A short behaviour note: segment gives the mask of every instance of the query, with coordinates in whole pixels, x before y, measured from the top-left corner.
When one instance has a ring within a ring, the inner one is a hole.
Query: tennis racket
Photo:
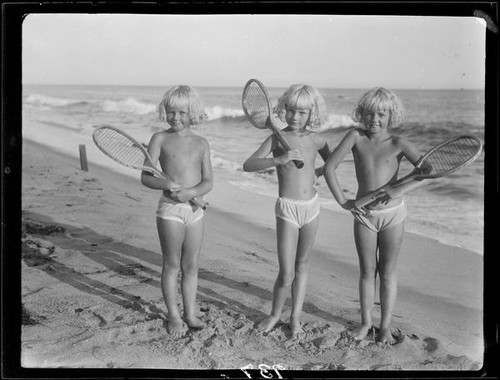
[[[166,174],[157,169],[153,166],[151,157],[145,148],[138,142],[120,129],[109,126],[99,126],[94,131],[92,136],[95,144],[104,154],[121,164],[134,169],[148,172],[159,178],[167,178]],[[194,198],[189,201],[206,210],[207,203],[198,198]]]
[[[393,183],[383,187],[354,202],[355,207],[360,208],[381,198],[385,195],[384,193],[387,189],[397,187],[414,180],[432,179],[442,177],[450,174],[472,163],[478,157],[482,150],[482,143],[480,139],[472,135],[461,135],[449,139],[434,147],[420,158],[412,171],[402,178]]]
[[[276,127],[270,118],[272,110],[272,106],[265,86],[258,79],[250,79],[246,84],[243,91],[242,100],[242,107],[244,112],[251,124],[257,128],[262,129],[269,128],[278,139],[285,151],[290,151],[292,149],[282,134],[280,129]],[[302,168],[304,164],[302,160],[292,160],[297,168]]]

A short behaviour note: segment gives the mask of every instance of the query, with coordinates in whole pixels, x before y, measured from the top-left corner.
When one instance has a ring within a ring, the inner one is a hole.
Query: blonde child
[[[166,92],[159,106],[160,119],[169,124],[170,128],[154,134],[149,142],[148,151],[155,166],[158,161],[167,178],[163,179],[157,178],[146,172],[142,173],[141,181],[145,186],[162,191],[156,214],[157,227],[163,258],[161,281],[162,292],[169,313],[167,331],[175,337],[184,335],[188,327],[195,329],[203,328],[203,322],[196,316],[195,306],[198,278],[198,264],[204,229],[204,210],[188,202],[195,197],[201,197],[212,189],[213,184],[209,145],[206,139],[196,135],[190,130],[191,125],[202,123],[204,116],[197,93],[190,86],[180,85],[171,88]],[[181,318],[177,305],[177,280],[179,269],[182,273],[181,290],[184,308],[183,318]]]
[[[387,192],[381,201],[367,205],[365,209],[361,210],[354,207],[354,200],[346,198],[338,181],[335,170],[346,155],[352,150],[358,187],[357,196],[358,199],[383,186],[392,183],[397,179],[400,162],[403,156],[414,165],[422,155],[406,138],[390,134],[390,129],[397,126],[402,120],[404,108],[396,95],[384,88],[374,88],[363,95],[353,113],[353,120],[363,123],[364,127],[350,130],[332,153],[325,166],[324,174],[328,185],[337,202],[345,209],[351,211],[354,216],[354,235],[360,266],[359,290],[361,307],[362,325],[352,333],[357,340],[363,339],[372,327],[372,309],[374,304],[376,272],[380,275],[380,292],[381,316],[379,334],[376,340],[383,343],[395,343],[390,331],[390,325],[397,294],[397,262],[403,237],[407,210],[402,196],[406,192],[420,185],[418,181]]]
[[[320,204],[315,187],[316,177],[315,161],[318,152],[325,161],[329,154],[328,142],[319,134],[311,131],[306,127],[318,127],[325,119],[326,115],[324,101],[320,93],[313,87],[301,84],[290,86],[280,99],[274,111],[288,124],[283,130],[283,135],[294,150],[285,152],[274,135],[269,136],[262,144],[245,162],[243,167],[246,172],[262,170],[276,165],[279,195],[275,206],[278,260],[279,264],[279,273],[274,285],[272,310],[270,316],[258,325],[258,330],[269,332],[279,320],[287,295],[287,290],[291,284],[292,308],[290,319],[290,326],[292,337],[296,337],[301,332],[300,315],[305,296],[308,271],[308,264],[319,221]],[[294,165],[293,160],[302,160],[305,164],[300,170]],[[267,156],[272,153],[272,158]],[[270,118],[269,122],[275,122]]]

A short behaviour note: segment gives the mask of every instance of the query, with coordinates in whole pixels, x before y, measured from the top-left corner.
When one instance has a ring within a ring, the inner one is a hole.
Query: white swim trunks
[[[306,200],[296,200],[283,197],[278,198],[275,205],[275,213],[276,217],[291,223],[300,228],[314,220],[320,213],[320,205],[318,193],[316,193],[313,198]]]
[[[407,215],[407,209],[406,205],[403,200],[401,203],[393,207],[377,210],[370,210],[369,214],[364,216],[353,212],[356,221],[362,224],[371,230],[377,232],[383,231],[383,230],[396,225],[404,221]]]
[[[156,213],[157,217],[164,219],[176,221],[184,224],[188,226],[193,224],[201,219],[204,215],[204,211],[201,207],[193,206],[188,202],[183,203],[179,203],[174,201],[167,197],[162,194],[158,204],[157,212]]]

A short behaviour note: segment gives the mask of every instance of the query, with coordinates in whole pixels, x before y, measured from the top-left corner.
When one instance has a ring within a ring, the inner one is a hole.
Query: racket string
[[[253,82],[248,84],[248,85],[245,89],[242,102],[244,107],[246,110],[248,115],[256,125],[259,128],[266,128],[266,122],[270,115],[269,110],[268,103],[265,95],[263,91],[257,83]]]
[[[144,152],[131,141],[116,131],[107,129],[103,129],[96,135],[96,142],[109,154],[126,165],[138,167],[143,166],[145,159]]]
[[[475,139],[466,137],[450,141],[434,151],[423,161],[420,167],[422,174],[431,175],[438,174],[452,170],[465,164],[476,156],[481,145]]]

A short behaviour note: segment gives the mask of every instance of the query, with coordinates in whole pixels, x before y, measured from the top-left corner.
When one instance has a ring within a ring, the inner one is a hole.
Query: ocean
[[[77,156],[80,143],[86,145],[90,163],[101,165],[138,177],[138,171],[117,165],[93,146],[91,135],[96,126],[105,124],[121,128],[146,145],[152,134],[169,126],[158,120],[157,106],[168,86],[124,86],[24,85],[23,90],[23,138],[41,143],[57,150]],[[425,186],[405,195],[409,213],[406,226],[406,231],[432,238],[453,246],[469,249],[478,254],[483,255],[484,175],[484,153],[473,164],[447,177],[428,181]],[[228,181],[241,189],[273,197],[277,196],[277,182],[274,168],[254,173],[242,172],[242,164],[270,133],[266,130],[257,130],[245,119],[241,106],[242,87],[222,88],[196,88],[204,105],[208,118],[204,124],[192,127],[194,133],[204,136],[211,144],[212,166]],[[423,153],[448,137],[462,134],[474,134],[484,141],[484,92],[479,90],[402,90],[396,90],[406,108],[406,116],[402,124],[392,133],[408,137]],[[357,125],[350,116],[357,100],[367,89],[326,89],[320,89],[326,101],[329,115],[328,121],[318,132],[328,137],[332,150],[349,129]],[[353,197],[357,190],[352,155],[348,155],[339,167],[339,180],[345,192]],[[345,213],[330,194],[325,181],[322,177],[317,186],[323,208]],[[269,88],[271,97],[275,103],[285,88]],[[401,166],[400,177],[410,171],[412,166],[404,161]],[[318,158],[317,167],[323,162]],[[210,201],[210,193],[206,197]]]

